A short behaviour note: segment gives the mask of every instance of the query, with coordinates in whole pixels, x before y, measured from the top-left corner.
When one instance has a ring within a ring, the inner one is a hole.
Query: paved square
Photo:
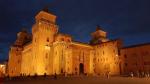
[[[30,78],[12,80],[6,81],[5,79],[4,84],[150,84],[150,78],[138,78],[122,77],[112,77],[108,79],[107,78],[93,77],[60,77],[56,79],[55,79],[48,77],[44,78],[46,77],[42,77],[38,78],[34,78],[30,79]]]

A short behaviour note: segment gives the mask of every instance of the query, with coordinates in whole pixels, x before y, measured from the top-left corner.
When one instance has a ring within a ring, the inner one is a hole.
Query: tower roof
[[[96,31],[100,30],[104,31],[100,25],[97,25],[96,27]]]
[[[43,8],[43,10],[44,12],[48,12],[49,14],[49,10],[47,6]]]
[[[27,33],[27,29],[26,28],[22,28],[21,32]]]
[[[38,13],[35,17],[36,21],[38,21],[42,19],[46,21],[48,21],[54,23],[56,22],[56,16],[53,14],[49,12],[48,8],[44,8],[43,10]]]
[[[55,15],[53,11],[49,9],[49,6],[45,6],[42,10],[42,11]]]

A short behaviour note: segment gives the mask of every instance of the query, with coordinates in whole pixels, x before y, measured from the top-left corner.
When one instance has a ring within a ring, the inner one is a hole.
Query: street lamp
[[[45,44],[45,49],[48,50],[50,50],[50,46],[46,45]]]

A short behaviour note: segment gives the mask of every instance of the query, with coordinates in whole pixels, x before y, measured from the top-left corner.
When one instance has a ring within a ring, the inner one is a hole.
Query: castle
[[[121,40],[117,39],[118,40],[111,40],[107,39],[107,32],[103,31],[98,25],[95,32],[91,33],[92,37],[91,41],[88,43],[83,43],[74,41],[71,36],[67,34],[63,34],[58,32],[58,26],[56,23],[56,16],[47,11],[40,11],[35,17],[35,22],[32,27],[32,35],[27,32],[27,31],[23,30],[17,34],[17,38],[15,42],[11,47],[9,52],[8,69],[8,75],[12,77],[15,76],[20,76],[21,74],[28,75],[42,75],[47,74],[45,75],[64,74],[71,74],[78,75],[82,74],[93,75],[102,75],[109,72],[112,75],[119,75],[121,72],[124,65],[120,64],[121,61],[119,56],[121,56],[120,53],[120,49],[121,51],[122,44]]]

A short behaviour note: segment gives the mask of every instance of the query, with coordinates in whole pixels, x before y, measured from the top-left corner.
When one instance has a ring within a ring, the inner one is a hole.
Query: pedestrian
[[[142,79],[144,76],[144,72],[142,70]]]
[[[140,77],[140,74],[138,70],[137,73],[137,77]]]
[[[131,71],[130,75],[133,79],[134,74],[133,76],[133,71],[132,73]]]
[[[107,71],[106,74],[107,79],[109,79],[109,71]]]
[[[107,76],[108,80],[110,77],[110,72],[108,71]]]
[[[57,79],[57,74],[55,72],[54,79]]]
[[[149,78],[149,72],[144,73],[146,74],[146,78]]]

